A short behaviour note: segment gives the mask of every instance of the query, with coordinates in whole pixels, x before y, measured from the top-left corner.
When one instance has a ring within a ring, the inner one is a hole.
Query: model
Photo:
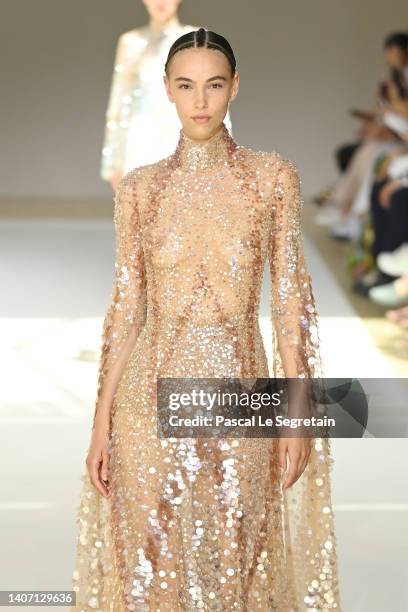
[[[334,521],[331,499],[331,458],[328,438],[158,438],[156,421],[157,377],[227,377],[256,378],[270,375],[258,320],[264,265],[268,259],[271,272],[271,315],[274,335],[273,377],[321,377],[317,312],[304,256],[300,224],[301,201],[300,179],[296,166],[277,152],[258,151],[237,144],[223,123],[229,103],[237,96],[239,80],[233,51],[224,37],[201,28],[177,39],[169,51],[164,78],[168,98],[175,106],[182,124],[175,152],[163,160],[129,171],[119,184],[115,197],[116,250],[116,278],[110,307],[105,318],[98,393],[78,518],[77,561],[72,583],[78,600],[74,610],[171,612],[201,610],[253,612],[316,610],[340,610]]]
[[[153,163],[171,154],[177,145],[181,124],[174,106],[168,101],[162,78],[163,66],[172,43],[181,35],[195,29],[195,26],[181,24],[178,18],[178,10],[181,0],[143,0],[150,19],[147,26],[130,30],[121,35],[118,40],[108,105],[106,113],[104,140],[101,159],[101,177],[112,184],[114,190],[125,173],[136,167]],[[231,132],[231,123],[228,112],[225,122]]]

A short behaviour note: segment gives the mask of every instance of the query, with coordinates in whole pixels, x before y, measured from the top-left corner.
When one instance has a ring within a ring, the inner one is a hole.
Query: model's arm
[[[107,423],[117,385],[129,356],[145,323],[146,313],[146,278],[141,236],[136,179],[126,176],[120,183],[115,195],[114,221],[116,241],[115,276],[110,305],[104,320],[96,405],[94,417],[94,428],[96,418]]]
[[[281,159],[272,196],[272,218],[269,253],[269,261],[271,277],[271,312],[272,322],[278,342],[283,367],[286,378],[310,378],[319,376],[321,367],[319,351],[318,322],[311,280],[305,260],[301,227],[301,218],[302,202],[299,172],[294,164],[288,160]]]
[[[126,124],[128,112],[133,80],[131,49],[129,34],[125,33],[119,37],[116,50],[110,93],[105,119],[104,140],[101,161],[101,177],[108,182],[118,173],[123,171],[125,147],[125,139],[128,128]]]
[[[299,172],[291,161],[280,159],[272,196],[272,217],[269,254],[269,261],[271,276],[271,311],[273,330],[287,383],[288,401],[288,416],[303,419],[313,415],[310,380],[303,380],[321,376],[321,368],[316,308],[312,290],[311,280],[305,261],[301,228],[301,217],[302,203]],[[308,463],[311,450],[311,432],[303,428],[297,429],[281,428],[279,444],[279,465],[283,470],[287,470],[287,456],[290,465],[282,488],[286,489],[294,484],[304,471]]]

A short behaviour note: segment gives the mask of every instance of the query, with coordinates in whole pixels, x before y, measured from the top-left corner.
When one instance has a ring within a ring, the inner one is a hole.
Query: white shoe
[[[315,215],[314,220],[317,225],[324,226],[329,226],[334,223],[340,220],[342,215],[338,207],[332,204],[325,204],[319,212]]]
[[[404,306],[408,304],[408,295],[399,295],[396,290],[395,281],[384,285],[373,287],[369,290],[368,294],[370,299],[375,302],[379,304],[388,308],[398,308]]]
[[[379,254],[377,258],[377,265],[382,271],[391,276],[402,276],[408,273],[408,243],[405,243],[392,252],[384,252]]]
[[[352,215],[348,215],[338,222],[333,224],[330,228],[330,234],[333,238],[347,240],[356,240],[360,237],[362,228],[362,224],[360,220],[356,216]]]

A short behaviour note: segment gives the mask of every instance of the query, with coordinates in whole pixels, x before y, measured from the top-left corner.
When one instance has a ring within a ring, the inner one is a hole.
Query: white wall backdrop
[[[408,27],[406,0],[394,0],[391,6],[377,0],[331,2],[316,0],[303,3],[298,0],[207,1],[184,0],[180,20],[218,31],[229,39],[236,53],[241,79],[239,96],[232,106],[235,139],[256,149],[277,149],[298,164],[302,175],[304,191],[307,195],[335,176],[333,148],[353,135],[355,124],[346,111],[352,106],[369,106],[377,82],[385,70],[382,54],[382,39],[388,31]],[[34,0],[2,0],[2,18],[0,27],[1,89],[1,128],[0,199],[21,198],[106,198],[111,196],[111,188],[99,178],[99,164],[104,122],[117,37],[122,32],[145,23],[146,15],[142,2],[135,0]]]

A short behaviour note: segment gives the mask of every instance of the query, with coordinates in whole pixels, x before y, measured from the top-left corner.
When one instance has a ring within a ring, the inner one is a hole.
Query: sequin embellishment
[[[122,180],[115,195],[116,259],[112,301],[104,321],[97,402],[111,382],[110,376],[124,351],[130,351],[112,405],[109,450],[110,499],[100,497],[84,471],[78,522],[77,556],[73,581],[78,611],[122,612],[129,611],[191,612],[195,610],[231,612],[287,612],[340,610],[335,536],[330,479],[332,460],[328,439],[314,439],[308,466],[294,486],[283,492],[275,439],[158,439],[156,433],[155,389],[158,376],[225,377],[322,376],[317,317],[310,278],[304,258],[300,222],[302,204],[299,174],[294,164],[276,152],[257,151],[236,144],[225,125],[206,142],[197,144],[182,131],[174,154],[156,163],[131,170]],[[269,373],[258,318],[263,269],[269,261],[273,339],[273,371]]]

